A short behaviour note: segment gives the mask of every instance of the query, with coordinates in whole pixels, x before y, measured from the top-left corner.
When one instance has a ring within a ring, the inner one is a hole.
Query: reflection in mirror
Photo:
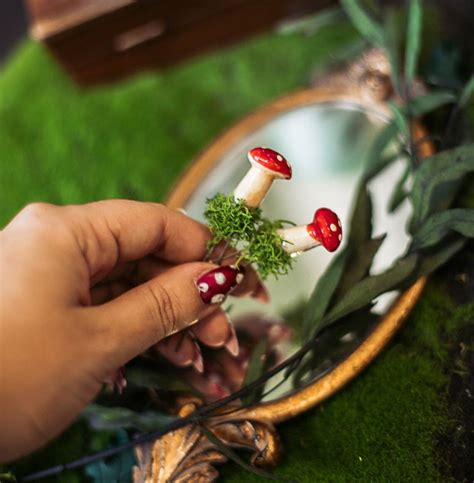
[[[353,198],[373,141],[388,120],[381,113],[370,111],[353,103],[327,102],[298,107],[280,114],[226,151],[192,194],[184,207],[190,216],[203,221],[203,214],[206,199],[218,192],[231,193],[248,169],[247,152],[255,146],[267,146],[282,153],[293,166],[293,180],[275,182],[261,206],[265,216],[274,219],[287,219],[299,224],[309,223],[316,208],[329,207],[340,216],[344,232],[348,232]],[[272,301],[266,306],[250,300],[231,299],[230,316],[237,324],[266,319],[284,321],[293,328],[291,340],[285,346],[285,357],[296,350],[299,345],[297,325],[291,322],[297,321],[312,290],[334,255],[318,247],[300,256],[291,273],[277,280],[270,278],[267,282]],[[393,214],[387,214],[388,195],[387,182],[403,172],[404,161],[400,160],[379,176],[369,186],[374,204],[374,235],[388,234],[373,263],[371,273],[377,273],[387,268],[405,249],[409,241],[405,228],[410,208],[406,202]],[[323,332],[319,338],[321,362],[315,363],[312,377],[318,377],[355,349],[370,328],[374,320],[364,320],[351,327],[338,325]],[[386,294],[376,304],[374,312],[380,314],[387,310],[395,294]],[[290,389],[290,382],[286,382],[270,394],[272,398]],[[276,384],[273,380],[268,383],[268,388]]]

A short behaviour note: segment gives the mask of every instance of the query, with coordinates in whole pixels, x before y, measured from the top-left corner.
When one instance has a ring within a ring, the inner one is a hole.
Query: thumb
[[[103,351],[105,347],[111,349],[105,351],[110,359],[110,363],[115,367],[123,364],[164,338],[194,323],[211,304],[221,304],[227,295],[243,280],[243,270],[228,266],[217,267],[208,263],[199,262],[182,264],[171,268],[143,284],[136,287],[104,305],[87,308],[94,322],[98,327],[101,340],[99,344]]]

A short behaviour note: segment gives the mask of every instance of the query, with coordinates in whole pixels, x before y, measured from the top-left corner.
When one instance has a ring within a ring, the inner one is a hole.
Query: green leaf
[[[267,472],[256,467],[248,463],[235,452],[232,448],[228,446],[221,440],[210,430],[201,424],[200,428],[203,433],[211,443],[215,445],[221,453],[229,459],[233,461],[244,469],[258,476],[266,478],[272,480],[279,480],[278,478],[272,475]]]
[[[424,70],[424,77],[429,84],[453,88],[458,88],[462,87],[463,81],[460,76],[462,71],[460,67],[463,62],[464,55],[462,51],[464,46],[448,42],[439,42],[432,48]]]
[[[348,241],[348,246],[359,246],[371,239],[372,231],[372,202],[366,185],[362,184],[359,188],[353,211],[351,217],[351,222]]]
[[[409,107],[411,116],[414,117],[418,117],[430,112],[446,104],[454,103],[456,99],[455,95],[451,92],[447,91],[439,91],[424,95],[419,96],[412,100]]]
[[[464,247],[467,241],[465,238],[459,238],[450,242],[442,244],[424,253],[419,265],[413,278],[415,279],[423,275],[428,275],[444,264]]]
[[[328,325],[352,312],[365,306],[378,296],[388,291],[397,289],[415,270],[418,262],[418,254],[412,254],[396,262],[394,266],[381,274],[365,278],[352,287],[327,315],[324,319],[324,326]]]
[[[351,250],[349,259],[346,263],[346,269],[342,276],[334,298],[337,302],[341,299],[347,291],[363,278],[367,276],[373,261],[373,259],[385,239],[385,234],[377,238],[369,240],[365,243]]]
[[[398,153],[386,155],[385,154],[388,148],[394,140],[397,140],[398,130],[396,122],[392,119],[380,132],[375,139],[368,153],[366,168],[362,181],[366,182],[375,176],[390,163],[399,157]]]
[[[253,351],[250,358],[244,381],[242,387],[246,386],[258,379],[263,373],[266,367],[265,355],[267,347],[267,343],[266,340],[261,340],[256,346]],[[252,403],[255,401],[256,397],[255,393],[251,393],[242,399],[244,403]]]
[[[409,129],[408,121],[406,117],[406,111],[400,107],[395,104],[394,102],[390,101],[389,104],[391,110],[393,114],[395,123],[398,129],[405,139],[408,139],[410,134]]]
[[[373,257],[378,250],[383,241],[384,237],[374,240],[371,239],[372,233],[372,204],[370,195],[365,184],[361,184],[357,196],[351,219],[347,249],[349,254],[346,264],[346,269],[342,275],[334,296],[333,300],[339,300],[346,291],[362,278],[366,276],[372,263]]]
[[[410,164],[407,164],[404,171],[402,175],[397,182],[395,186],[389,201],[388,205],[388,209],[389,213],[393,213],[400,205],[404,201],[408,195],[405,189],[405,185],[409,176],[412,172]]]
[[[422,17],[422,9],[420,0],[410,0],[409,4],[408,21],[406,44],[405,61],[405,77],[408,85],[411,85],[415,75],[419,55],[421,39]]]
[[[410,231],[413,232],[424,222],[429,215],[437,211],[447,208],[452,202],[457,192],[464,175],[470,172],[474,171],[474,144],[469,144],[453,149],[441,152],[424,160],[414,173],[414,180],[411,192],[411,199],[414,211],[410,226]]]
[[[391,78],[394,89],[397,94],[401,96],[401,88],[400,55],[399,56],[400,49],[400,35],[396,12],[394,8],[389,8],[385,15],[384,30],[384,41],[383,43],[387,57],[389,61],[391,69]]]
[[[474,210],[464,209],[453,209],[437,213],[428,218],[426,221],[414,234],[410,250],[414,251],[432,246],[440,242],[447,235],[451,232],[456,232],[468,238],[474,237]]]
[[[95,404],[90,404],[82,413],[83,417],[87,420],[92,427],[97,430],[111,430],[133,428],[143,431],[155,430],[176,419],[175,417],[156,411],[152,411],[136,412],[127,408],[119,407],[108,407]]]
[[[371,42],[379,46],[384,46],[384,36],[382,27],[369,16],[363,9],[356,0],[341,0],[341,4],[347,14],[355,27],[359,32],[360,34]]]
[[[459,98],[458,105],[460,108],[464,108],[467,104],[471,96],[473,95],[474,91],[474,75],[471,75],[471,77],[464,87]]]
[[[309,299],[307,307],[304,314],[302,325],[304,338],[308,338],[311,334],[315,334],[318,330],[320,325],[327,310],[332,297],[343,273],[345,268],[348,253],[347,249],[337,255],[332,261],[327,269],[318,281]]]

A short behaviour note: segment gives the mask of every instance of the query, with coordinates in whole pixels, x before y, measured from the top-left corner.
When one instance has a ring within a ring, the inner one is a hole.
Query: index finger
[[[116,252],[116,262],[126,262],[140,259],[147,255],[153,254],[161,259],[177,264],[201,260],[206,252],[206,245],[210,235],[209,230],[202,224],[179,212],[156,203],[142,202],[127,200],[108,200],[95,202],[80,206],[71,206],[66,208],[75,212],[79,221],[79,231],[82,235],[80,241],[83,246],[83,252],[89,259],[90,265],[101,265],[100,256],[109,256],[107,245],[115,244]]]

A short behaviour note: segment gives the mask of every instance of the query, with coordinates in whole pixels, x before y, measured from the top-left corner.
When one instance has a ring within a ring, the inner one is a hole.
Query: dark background
[[[20,0],[0,0],[0,62],[4,61],[8,54],[17,42],[26,34],[27,28],[26,12],[25,10],[24,3]]]

